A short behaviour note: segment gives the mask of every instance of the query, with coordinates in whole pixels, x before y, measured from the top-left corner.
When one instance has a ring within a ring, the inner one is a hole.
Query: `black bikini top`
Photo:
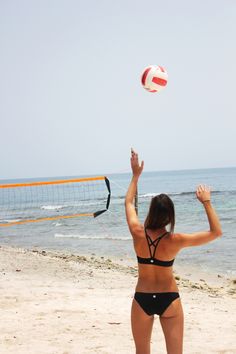
[[[155,257],[156,250],[158,245],[160,241],[168,232],[166,232],[162,235],[157,238],[153,241],[147,233],[145,228],[145,234],[147,241],[149,249],[150,255],[152,257],[148,258],[144,258],[137,256],[138,263],[143,264],[148,264],[161,266],[165,267],[169,267],[173,265],[175,259],[173,259],[169,261],[165,261],[159,260],[156,258]],[[155,247],[154,248],[154,250],[152,253],[151,246]]]

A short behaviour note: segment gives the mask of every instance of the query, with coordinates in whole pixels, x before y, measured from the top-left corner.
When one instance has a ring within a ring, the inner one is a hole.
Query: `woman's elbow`
[[[215,238],[221,237],[223,234],[222,229],[220,228],[213,231],[213,233]]]

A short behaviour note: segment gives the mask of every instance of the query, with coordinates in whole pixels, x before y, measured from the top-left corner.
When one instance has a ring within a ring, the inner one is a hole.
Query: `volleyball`
[[[143,86],[147,91],[152,92],[159,92],[167,85],[168,77],[167,71],[161,66],[153,65],[149,65],[151,66],[146,67],[143,72],[141,77],[141,81]]]

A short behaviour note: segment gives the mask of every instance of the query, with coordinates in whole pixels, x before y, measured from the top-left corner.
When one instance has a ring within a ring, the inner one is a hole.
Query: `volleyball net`
[[[107,211],[109,207],[111,194],[110,183],[107,177],[103,176],[91,177],[73,179],[68,179],[48,181],[36,181],[24,183],[6,184],[0,184],[0,227],[23,224],[62,219],[67,219],[81,217],[96,217]]]

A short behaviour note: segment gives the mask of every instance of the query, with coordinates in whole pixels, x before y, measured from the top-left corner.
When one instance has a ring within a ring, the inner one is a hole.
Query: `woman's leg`
[[[131,321],[133,337],[135,342],[136,350],[136,354],[150,354],[150,345],[152,329],[154,320],[154,316],[150,316],[145,313],[144,311],[136,301],[134,298],[133,301],[131,311]]]
[[[170,354],[183,354],[183,338],[184,318],[183,311],[180,299],[177,299],[170,304],[170,305],[160,318],[160,322],[164,333],[166,343],[167,353]]]

